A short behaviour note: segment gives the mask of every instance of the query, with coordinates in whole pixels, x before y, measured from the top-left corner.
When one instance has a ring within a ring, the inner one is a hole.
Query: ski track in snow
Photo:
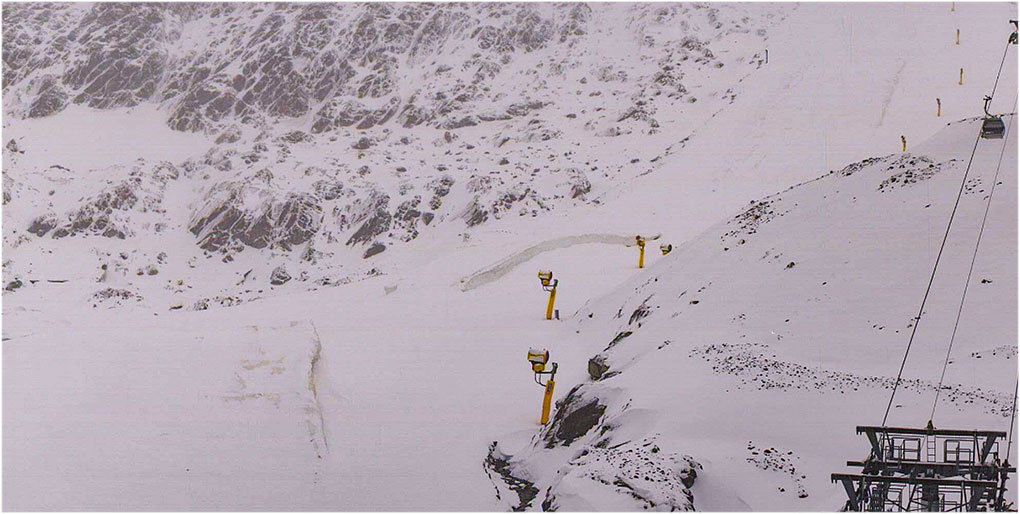
[[[635,236],[628,236],[609,234],[585,234],[557,238],[544,241],[519,252],[514,253],[492,266],[461,279],[461,290],[466,292],[498,280],[520,265],[545,252],[567,248],[577,245],[588,244],[633,245]],[[656,236],[648,240],[659,238]]]
[[[906,66],[906,61],[901,59],[901,63],[895,74],[890,81],[888,88],[884,96],[880,117],[876,126],[879,127],[884,123],[889,105],[890,105],[899,85],[901,75]]]

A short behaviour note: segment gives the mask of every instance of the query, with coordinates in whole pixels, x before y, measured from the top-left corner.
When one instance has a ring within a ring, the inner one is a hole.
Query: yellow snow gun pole
[[[959,45],[960,43],[960,29],[957,29],[956,32],[956,45]]]
[[[963,78],[964,70],[961,66],[960,71],[959,85],[963,86]]]
[[[554,285],[550,291],[547,307],[546,314],[546,320],[551,320],[553,315],[555,298],[556,298],[556,288]]]
[[[639,256],[638,269],[643,268],[644,255],[645,247],[645,239],[638,234],[635,238],[636,243],[639,248]]]
[[[550,293],[549,296],[546,313],[546,319],[551,320],[553,316],[556,291],[558,284],[558,279],[553,280],[553,272],[546,270],[542,270],[537,274],[544,290]]]
[[[540,421],[543,425],[548,422],[551,406],[551,402],[555,386],[554,378],[558,368],[558,364],[554,362],[550,363],[548,350],[541,348],[530,348],[528,352],[528,359],[532,367],[534,374],[534,379],[537,384],[543,386],[545,390]],[[541,382],[542,375],[548,375],[549,377],[546,383]],[[552,365],[550,371],[545,371],[547,363]]]
[[[551,378],[546,384],[541,416],[540,423],[544,425],[548,422],[551,406],[551,402],[555,385],[555,381]]]

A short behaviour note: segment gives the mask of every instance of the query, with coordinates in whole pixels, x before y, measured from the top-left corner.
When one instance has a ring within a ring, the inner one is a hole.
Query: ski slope
[[[4,261],[31,262],[34,285],[3,296],[3,507],[16,510],[505,510],[519,503],[482,464],[495,440],[515,473],[541,490],[528,510],[539,510],[550,489],[562,510],[639,510],[642,503],[583,474],[615,472],[576,459],[605,435],[594,430],[568,444],[546,448],[550,431],[537,426],[542,393],[524,359],[528,347],[546,347],[559,365],[555,398],[562,402],[573,388],[601,399],[613,444],[654,440],[664,455],[688,456],[700,466],[690,491],[697,510],[837,510],[846,498],[828,476],[868,450],[852,427],[879,422],[896,371],[976,135],[982,96],[990,92],[1017,4],[912,4],[792,4],[767,35],[768,63],[739,80],[732,103],[700,101],[683,112],[659,111],[664,131],[617,139],[571,134],[592,144],[568,149],[593,163],[642,161],[617,177],[592,180],[597,203],[579,202],[535,216],[509,216],[470,228],[455,218],[408,244],[362,262],[360,250],[339,256],[353,279],[336,287],[268,287],[265,278],[280,263],[296,265],[297,257],[249,250],[215,266],[173,261],[134,299],[94,306],[96,253],[78,238],[4,246]],[[924,426],[974,242],[997,165],[1000,173],[946,382],[953,388],[938,407],[935,425],[1007,428],[1003,413],[1016,377],[1017,147],[1012,115],[1009,139],[979,143],[966,192],[904,376],[921,384],[899,391],[891,422]],[[24,173],[53,163],[39,154],[60,152],[61,163],[103,174],[142,155],[150,161],[205,157],[211,145],[197,134],[167,133],[147,106],[101,114],[74,105],[54,118],[18,121],[5,114],[5,127],[30,141],[26,153],[5,162],[42,193],[69,177]],[[143,254],[196,245],[185,227],[133,241],[104,241],[109,265],[139,247]],[[607,17],[592,22],[603,44],[590,46],[588,58],[624,59],[637,45]],[[244,304],[206,310],[175,309],[190,286],[208,296],[231,287],[251,288]],[[168,216],[186,218],[204,188],[183,182],[166,186]],[[1016,47],[1007,56],[992,111],[1015,112]],[[539,268],[555,271],[561,321],[544,321],[546,296],[534,275]],[[657,233],[675,249],[666,257],[650,242],[643,269],[636,269],[637,249],[621,243]],[[750,230],[736,217],[763,198],[778,215]],[[922,175],[928,162],[940,171],[911,184],[880,187],[902,164]],[[736,35],[718,45],[735,59],[765,50]],[[699,78],[691,94],[706,99],[737,72]],[[4,205],[4,222],[23,232],[35,213]],[[72,184],[49,199],[54,208],[71,205],[88,191]],[[593,381],[588,361],[601,353],[617,376]],[[794,472],[765,462],[764,447],[789,453]],[[644,497],[684,504],[676,489],[648,489]],[[97,123],[109,123],[124,132],[96,140]],[[471,141],[490,130],[481,124],[458,132]],[[471,198],[457,189],[444,201],[461,206]],[[138,149],[118,154],[118,141],[133,138]],[[848,165],[874,156],[881,159],[841,175]],[[436,139],[443,131],[419,126],[414,133]],[[577,105],[595,108],[602,100],[582,96]],[[607,352],[609,342],[626,330],[633,332]],[[130,257],[125,284],[141,261]],[[251,268],[262,283],[239,278]],[[650,314],[630,322],[643,303]],[[556,117],[576,109],[558,104]]]

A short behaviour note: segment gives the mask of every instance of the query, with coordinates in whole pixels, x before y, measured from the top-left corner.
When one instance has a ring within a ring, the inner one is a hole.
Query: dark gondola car
[[[989,105],[992,100],[992,96],[984,96],[984,108],[985,116],[982,122],[980,137],[988,139],[1000,139],[1004,137],[1005,126],[1000,116],[996,116],[989,113]]]
[[[992,116],[984,118],[981,129],[981,137],[988,139],[1000,139],[1004,137],[1004,133],[1005,127],[1001,117],[995,116]]]

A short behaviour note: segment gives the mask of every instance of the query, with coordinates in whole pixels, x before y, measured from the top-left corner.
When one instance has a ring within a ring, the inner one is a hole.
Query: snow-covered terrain
[[[868,452],[854,425],[879,423],[964,173],[969,177],[889,421],[920,428],[927,422],[986,202],[994,194],[934,422],[938,425],[1007,430],[1017,364],[1017,146],[1013,114],[1007,139],[980,141],[968,172],[985,94],[991,94],[1017,4],[33,4],[3,5],[3,505],[5,509],[148,510],[503,510],[511,508],[575,510],[837,510],[846,495],[828,476]],[[524,357],[529,347],[547,347],[559,368],[552,421],[537,426],[542,394]],[[1017,48],[1008,48],[991,111],[1016,112]],[[560,321],[546,321],[537,269],[554,270]],[[662,237],[648,243],[644,269],[637,269],[636,234]]]

